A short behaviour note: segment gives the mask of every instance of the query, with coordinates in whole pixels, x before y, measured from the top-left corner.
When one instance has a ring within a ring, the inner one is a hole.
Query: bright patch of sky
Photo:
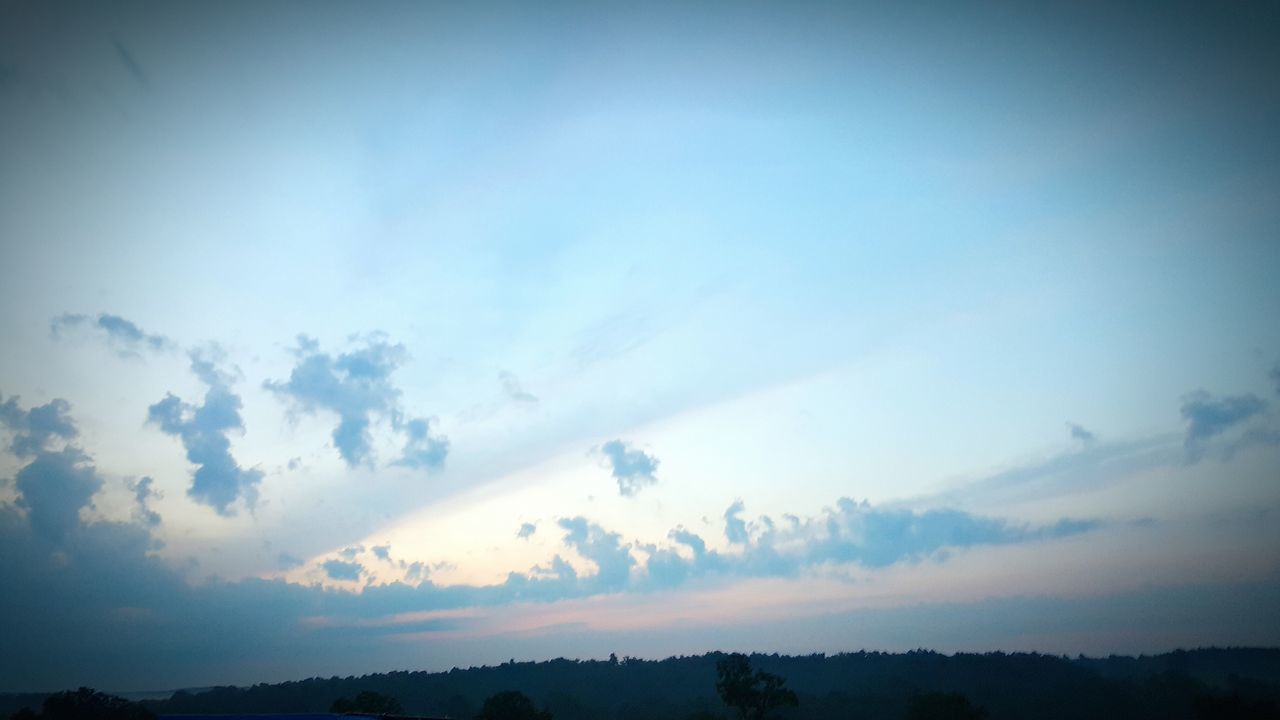
[[[1275,628],[1238,608],[1280,588],[1280,384],[1280,161],[1277,11],[1268,6],[1126,8],[768,6],[624,7],[565,5],[274,5],[10,5],[0,11],[0,433],[0,574],[21,592],[0,602],[0,628],[26,660],[0,665],[6,691],[86,685],[129,688],[259,681],[432,662],[436,668],[524,656],[659,655],[715,649],[841,650],[855,647],[1155,652],[1184,644],[1280,644]],[[1122,624],[1142,602],[1164,603],[1167,621]],[[93,628],[50,643],[34,627]],[[179,657],[155,637],[190,637]],[[817,631],[835,617],[849,632]]]

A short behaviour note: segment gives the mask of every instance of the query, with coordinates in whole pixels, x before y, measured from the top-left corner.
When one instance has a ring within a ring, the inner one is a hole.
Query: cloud
[[[54,319],[51,323],[51,331],[56,339],[69,330],[85,328],[102,333],[119,356],[127,358],[139,357],[140,351],[163,352],[173,349],[177,346],[169,339],[163,335],[146,333],[134,323],[120,316],[108,314],[99,314],[93,317],[82,314],[65,314]]]
[[[281,666],[296,667],[350,648],[351,634],[366,633],[368,637],[424,632],[420,625],[391,626],[382,620],[409,613],[572,599],[619,592],[667,589],[697,578],[787,577],[834,562],[848,561],[874,565],[914,558],[939,557],[938,548],[1040,540],[1086,531],[1090,523],[1064,523],[1031,529],[953,511],[889,511],[844,499],[820,515],[804,519],[788,534],[758,522],[763,531],[740,552],[724,553],[709,549],[699,536],[680,527],[670,533],[671,546],[640,548],[650,556],[642,567],[620,536],[583,517],[559,519],[564,544],[595,567],[579,573],[561,556],[492,585],[437,585],[428,580],[426,563],[409,564],[403,581],[364,586],[359,593],[259,578],[188,585],[176,570],[148,554],[155,542],[146,526],[95,521],[64,514],[56,534],[37,529],[34,519],[0,503],[0,576],[6,579],[6,592],[0,595],[0,631],[10,651],[0,657],[0,674],[21,685],[60,684],[69,676],[102,678],[102,683],[129,684],[143,668],[163,667],[172,676],[157,681],[180,685],[241,664],[247,652]],[[328,579],[356,583],[368,574],[361,563],[334,558],[321,565]],[[49,634],[47,627],[82,627],[82,632]],[[281,554],[280,566],[293,566],[298,559]],[[346,628],[340,638],[328,630]],[[70,506],[85,502],[83,492]]]
[[[672,587],[694,577],[716,574],[739,577],[789,577],[830,563],[853,564],[874,568],[885,567],[902,562],[916,562],[929,558],[943,559],[947,549],[1051,540],[1087,532],[1101,526],[1097,521],[1065,519],[1048,526],[1030,527],[1012,525],[1001,519],[977,516],[954,509],[939,508],[920,511],[880,508],[841,497],[834,506],[811,518],[796,518],[781,528],[765,515],[752,524],[739,517],[746,508],[739,499],[724,512],[726,538],[742,548],[740,552],[723,553],[708,549],[702,537],[681,527],[668,534],[671,541],[690,550],[690,558],[670,547],[647,546],[646,579],[635,581],[639,586]]]
[[[741,500],[736,500],[725,512],[723,516],[725,523],[725,535],[729,542],[735,544],[745,544],[749,542],[749,538],[745,521],[737,516],[746,508]]]
[[[1206,391],[1198,391],[1184,396],[1180,412],[1187,424],[1184,447],[1192,460],[1198,459],[1202,453],[1204,444],[1213,438],[1263,413],[1267,407],[1266,401],[1252,394],[1229,396],[1216,399]]]
[[[403,466],[415,469],[439,467],[443,465],[449,450],[449,438],[430,434],[430,419],[416,418],[403,424],[403,430],[407,438],[400,458],[394,461],[393,465]]]
[[[231,505],[241,498],[250,509],[255,506],[258,486],[263,477],[261,470],[241,468],[231,454],[228,433],[234,430],[243,432],[244,426],[239,413],[241,405],[240,397],[230,390],[229,379],[201,352],[193,351],[191,355],[191,369],[208,388],[202,405],[192,405],[171,394],[148,408],[148,420],[163,432],[180,438],[189,462],[196,465],[187,494],[197,502],[208,505],[222,515],[232,515]]]
[[[1078,424],[1069,422],[1067,424],[1072,439],[1077,440],[1085,444],[1092,443],[1096,438],[1095,434]]]
[[[35,533],[48,540],[59,540],[79,523],[79,515],[102,486],[103,482],[84,454],[76,449],[68,449],[57,452],[42,452],[31,462],[18,471],[15,484],[21,495],[19,506],[28,509],[28,519]]]
[[[69,414],[70,404],[62,399],[55,399],[43,405],[24,410],[19,406],[17,397],[11,397],[0,405],[0,423],[13,434],[10,451],[19,459],[34,458],[19,470],[14,479],[16,488],[21,494],[17,504],[28,511],[28,519],[34,531],[48,541],[60,538],[79,521],[79,513],[104,484],[85,454],[71,443],[79,434]],[[56,448],[56,441],[62,441],[62,448]]]
[[[356,562],[337,560],[327,560],[322,566],[325,572],[330,579],[338,581],[358,581],[361,575],[364,571],[364,567],[360,563]]]
[[[524,522],[521,526],[516,535],[519,539],[527,539],[536,533],[537,527],[535,523]]]
[[[18,407],[18,397],[12,396],[0,406],[0,424],[8,428],[14,436],[9,449],[19,458],[32,457],[44,451],[55,440],[71,441],[77,437],[78,432],[69,416],[70,405],[66,400],[57,399],[25,411]]]
[[[620,496],[632,497],[642,489],[657,482],[655,473],[659,463],[657,458],[640,450],[631,448],[626,442],[615,439],[600,445],[600,451],[606,458],[610,466],[612,476],[617,480]]]
[[[403,345],[389,343],[376,337],[365,340],[363,347],[336,355],[320,352],[318,342],[305,335],[298,335],[298,348],[293,352],[298,360],[287,381],[265,381],[264,388],[289,399],[302,411],[313,414],[323,410],[337,414],[339,422],[332,432],[333,445],[349,467],[373,463],[371,425],[375,418],[389,418],[394,429],[407,435],[402,457],[393,464],[414,468],[437,467],[443,463],[449,448],[447,438],[430,435],[430,420],[425,418],[404,419],[399,407],[400,390],[391,383],[391,375],[408,357]]]
[[[503,387],[504,393],[511,399],[520,403],[537,403],[539,398],[524,390],[519,380],[513,373],[506,371],[499,372],[499,379]]]
[[[145,477],[135,482],[131,481],[127,482],[127,487],[134,493],[136,505],[134,516],[136,520],[149,527],[157,527],[161,522],[161,516],[149,507],[148,501],[153,497],[159,497],[159,493],[153,490],[154,480],[150,477]]]
[[[0,657],[0,675],[19,685],[58,685],[70,677],[98,677],[102,684],[131,684],[141,673],[164,667],[164,684],[184,684],[241,665],[248,652],[277,666],[298,667],[351,647],[351,635],[366,632],[368,637],[425,632],[422,625],[395,626],[382,620],[409,613],[553,601],[629,591],[640,592],[677,587],[696,578],[789,577],[844,562],[873,567],[940,557],[947,548],[1040,541],[1089,531],[1097,523],[1069,520],[1032,528],[946,509],[916,510],[880,508],[846,499],[816,515],[777,525],[765,518],[743,521],[744,504],[736,501],[724,515],[741,523],[742,542],[731,551],[713,551],[699,535],[681,527],[670,531],[666,545],[638,547],[590,519],[581,516],[558,519],[563,545],[594,567],[577,571],[562,555],[491,585],[438,585],[429,580],[425,562],[406,565],[404,581],[364,586],[359,593],[259,578],[188,585],[178,570],[152,555],[156,542],[146,521],[123,523],[86,519],[81,513],[102,483],[89,457],[74,447],[47,448],[19,471],[17,502],[0,506],[0,574],[7,590],[0,594],[0,633],[9,651]],[[320,565],[328,579],[359,583],[368,572],[355,558],[364,550],[359,546]],[[152,497],[151,484],[135,483],[135,499]],[[276,560],[283,569],[298,566],[299,559],[283,553]],[[78,628],[77,632],[49,633],[48,627]],[[5,417],[25,411],[14,403]],[[325,629],[346,628],[337,636]]]
[[[1268,372],[1269,377],[1273,383],[1276,394],[1280,396],[1280,361],[1277,361]]]
[[[374,546],[370,549],[378,559],[390,562],[390,545],[382,545],[380,546]]]
[[[557,521],[559,526],[566,531],[563,542],[577,551],[580,555],[596,564],[597,570],[594,583],[596,592],[606,592],[619,590],[626,586],[631,568],[635,563],[627,547],[621,543],[621,535],[607,531],[598,525],[580,516]]]

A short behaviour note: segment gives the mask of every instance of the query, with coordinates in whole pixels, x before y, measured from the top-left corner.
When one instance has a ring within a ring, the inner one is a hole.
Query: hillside
[[[1068,659],[1056,656],[1002,653],[945,655],[925,650],[898,654],[870,652],[801,656],[752,655],[752,667],[781,675],[800,696],[800,706],[783,714],[790,720],[815,720],[835,717],[904,718],[911,696],[924,692],[960,692],[988,712],[990,718],[1182,718],[1209,717],[1252,708],[1244,717],[1273,717],[1280,702],[1280,649],[1206,649],[1151,656]],[[401,672],[342,678],[318,678],[245,688],[222,687],[198,693],[179,692],[167,701],[146,703],[158,713],[305,712],[325,711],[336,698],[371,690],[398,698],[409,713],[470,719],[486,697],[505,689],[519,689],[552,712],[556,720],[682,720],[698,713],[727,714],[715,693],[715,665],[721,653],[661,660],[508,662],[496,667],[456,669],[446,672]]]

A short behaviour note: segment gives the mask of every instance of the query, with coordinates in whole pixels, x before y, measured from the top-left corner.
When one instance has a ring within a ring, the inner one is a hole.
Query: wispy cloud
[[[513,373],[504,370],[499,373],[499,379],[502,385],[504,392],[508,398],[516,402],[533,404],[538,402],[538,398],[524,389],[520,381]]]
[[[51,320],[51,332],[56,339],[71,331],[81,329],[99,332],[119,356],[127,358],[139,358],[141,351],[156,352],[163,352],[175,349],[177,345],[164,335],[144,332],[137,324],[120,316],[104,313],[94,316],[79,314],[65,314]]]
[[[150,90],[151,86],[147,75],[132,53],[122,42],[118,40],[113,40],[113,46],[116,52],[117,58],[125,69],[130,75],[143,89]]]
[[[1206,391],[1197,391],[1184,396],[1180,411],[1186,423],[1186,432],[1184,443],[1188,458],[1194,461],[1201,457],[1208,441],[1264,413],[1267,408],[1267,402],[1256,395],[1248,394],[1216,398]]]
[[[1085,444],[1091,443],[1096,439],[1096,435],[1081,425],[1068,421],[1067,426],[1069,430],[1071,438]]]

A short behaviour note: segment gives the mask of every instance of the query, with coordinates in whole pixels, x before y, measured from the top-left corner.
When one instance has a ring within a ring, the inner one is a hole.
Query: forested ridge
[[[901,653],[858,652],[829,655],[749,655],[752,667],[781,676],[800,699],[797,707],[778,710],[779,716],[796,720],[906,717],[912,697],[927,692],[961,693],[992,718],[1187,718],[1213,716],[1205,711],[1234,703],[1260,710],[1280,706],[1280,649],[1208,649],[1139,657],[1075,658],[1025,653],[945,654],[928,651]],[[294,712],[327,710],[335,699],[368,690],[397,698],[409,713],[470,719],[486,698],[507,689],[521,690],[558,720],[684,720],[696,714],[732,716],[716,693],[716,666],[724,653],[652,661],[629,658],[601,661],[554,660],[542,662],[508,662],[495,667],[456,669],[441,673],[401,672],[342,678],[319,678],[246,688],[217,688],[198,694],[178,693],[168,701],[147,703],[158,713],[205,712]]]
[[[1280,718],[1280,649],[1204,649],[1138,657],[1075,658],[1027,653],[943,654],[923,650],[904,653],[858,652],[808,656],[749,655],[751,668],[781,677],[798,698],[796,707],[779,707],[773,714],[785,720],[913,717],[913,700],[925,695],[957,694],[991,720],[1010,718]],[[523,692],[556,720],[706,720],[736,716],[717,694],[717,664],[728,657],[723,652],[653,661],[628,658],[584,661],[561,659],[539,662],[514,662],[442,672],[395,672],[354,677],[317,678],[248,687],[219,687],[196,692],[179,691],[168,699],[141,703],[158,714],[326,712],[338,699],[372,691],[398,700],[406,713],[468,719],[475,717],[486,699],[507,689]]]

